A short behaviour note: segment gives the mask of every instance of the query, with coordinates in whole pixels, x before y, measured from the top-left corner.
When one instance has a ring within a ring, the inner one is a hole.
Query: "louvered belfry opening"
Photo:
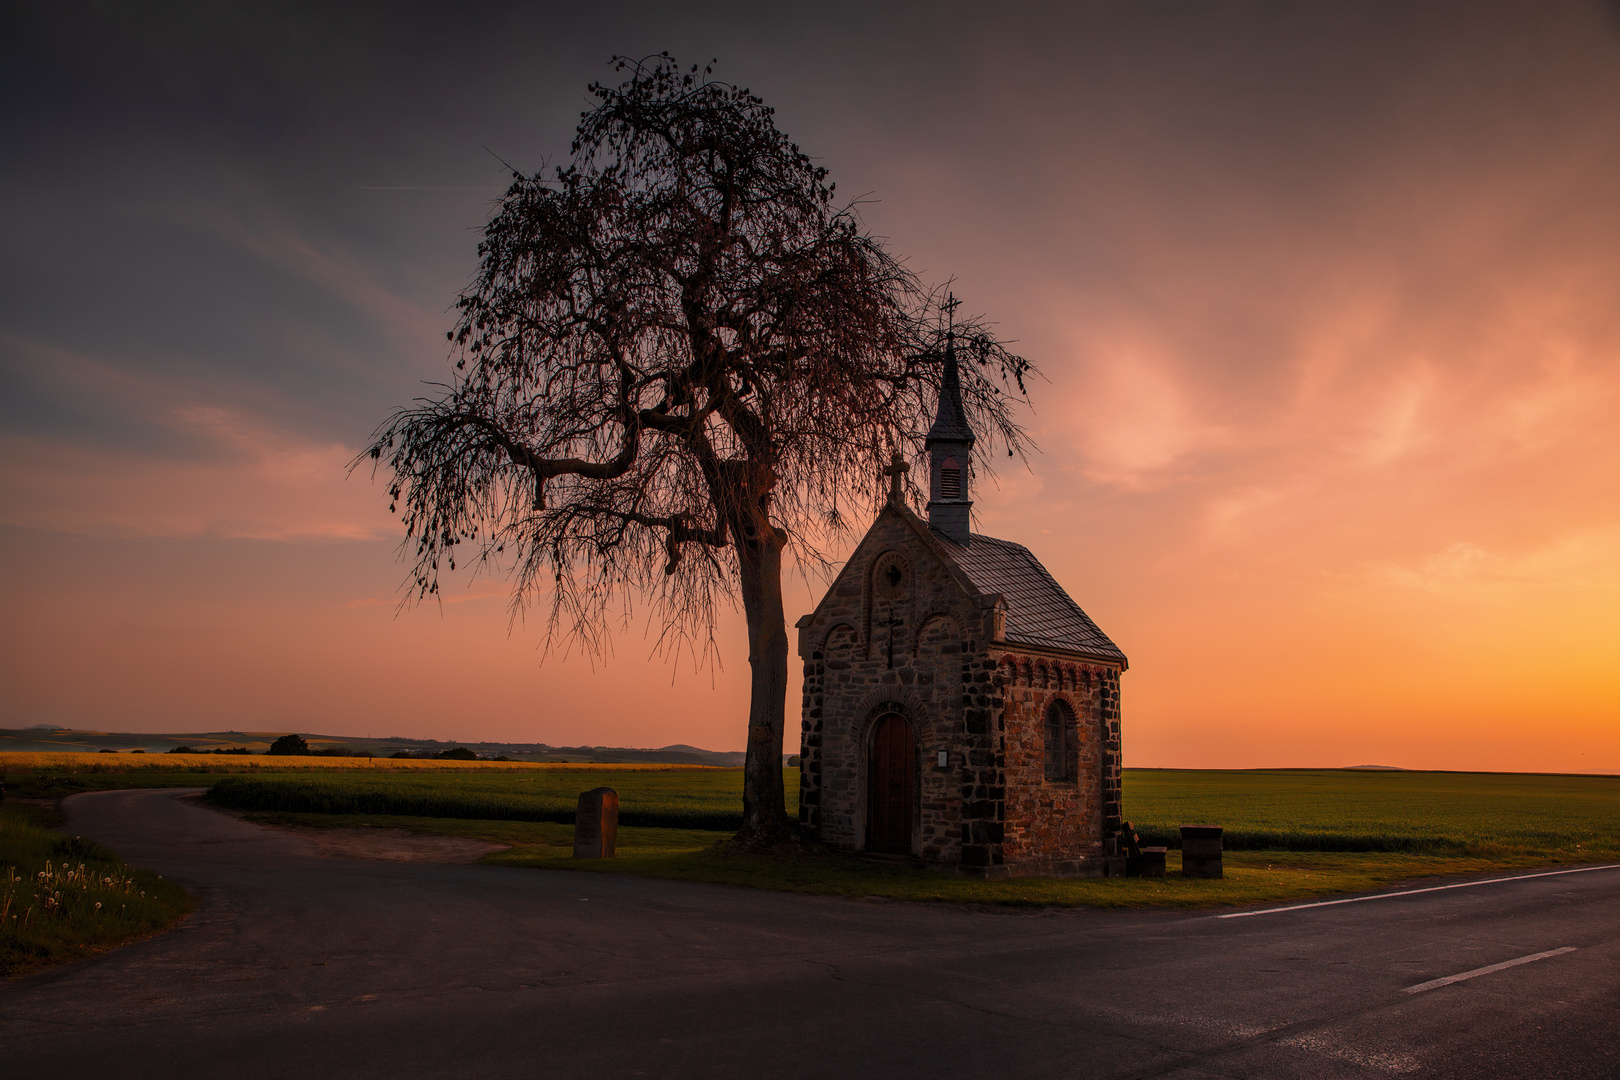
[[[971,535],[970,463],[975,436],[966,419],[961,398],[960,379],[953,336],[948,338],[936,416],[925,442],[930,461],[930,501],[928,507],[929,524],[933,530],[961,547],[969,547]]]

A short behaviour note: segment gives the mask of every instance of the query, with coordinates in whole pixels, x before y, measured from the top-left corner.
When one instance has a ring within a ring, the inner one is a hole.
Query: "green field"
[[[368,774],[359,772],[324,775],[223,777],[213,782],[209,797],[220,805],[240,810],[397,815],[467,819],[573,823],[579,793],[597,786],[611,786],[619,795],[621,825],[733,831],[741,826],[742,770],[723,769],[642,770],[622,767],[610,771],[581,768],[542,768],[506,773]],[[790,804],[797,804],[798,769],[784,770],[784,784]]]
[[[524,765],[459,769],[435,762],[433,768],[335,767],[275,769],[261,758],[250,771],[180,762],[114,769],[90,756],[57,755],[29,769],[29,755],[10,754],[0,761],[12,793],[45,797],[122,786],[211,786],[214,800],[270,824],[325,827],[376,826],[485,840],[510,846],[483,859],[488,864],[619,873],[861,897],[1019,905],[1188,906],[1243,904],[1363,891],[1415,880],[1620,860],[1620,777],[1601,777],[1324,770],[1208,771],[1126,770],[1125,809],[1145,842],[1174,844],[1179,823],[1212,823],[1226,827],[1226,879],[1211,882],[1178,878],[1178,853],[1170,852],[1171,879],[977,881],[958,875],[876,864],[834,851],[761,856],[724,844],[740,822],[741,770],[624,766]],[[605,784],[622,797],[618,859],[573,860],[571,823],[578,793]],[[796,804],[798,770],[783,771],[789,808]]]
[[[1220,822],[1235,843],[1225,858],[1226,877],[1214,882],[1179,878],[1179,853],[1170,852],[1168,878],[979,881],[959,875],[880,865],[836,852],[765,856],[726,849],[724,832],[628,827],[620,829],[617,859],[573,860],[572,831],[563,817],[547,822],[280,813],[264,818],[279,824],[310,826],[370,825],[481,839],[511,846],[482,859],[485,864],[617,873],[873,899],[991,904],[1000,906],[1205,907],[1307,899],[1475,875],[1620,859],[1620,778],[1319,770],[1232,772],[1128,770],[1125,776],[1126,808],[1146,841],[1176,842],[1179,823]],[[681,798],[682,777],[653,778],[641,791],[669,801]],[[731,798],[740,798],[740,774],[706,774],[710,796],[730,784]],[[598,781],[627,790],[622,774]],[[581,790],[589,781],[584,773],[567,777]],[[434,776],[429,785],[454,783],[452,776]]]
[[[1130,769],[1124,775],[1125,813],[1146,843],[1176,845],[1178,824],[1207,823],[1223,825],[1228,850],[1576,855],[1620,851],[1620,777],[1339,770],[1192,771]],[[29,755],[7,755],[4,781],[14,794],[52,797],[89,789],[152,785],[209,787],[219,804],[242,810],[571,823],[578,793],[603,784],[620,793],[622,825],[726,831],[740,825],[742,772],[734,769],[520,765],[501,769],[424,769],[334,768],[217,772],[184,765],[112,771],[92,755],[80,755],[83,764],[55,754],[48,768],[24,770],[15,767]],[[789,813],[797,802],[798,771],[783,771]]]
[[[1228,850],[1456,853],[1613,851],[1620,836],[1620,778],[1322,770],[1240,772],[1128,770],[1125,776],[1125,809],[1144,842],[1178,846],[1178,824],[1207,822],[1224,825]],[[216,780],[211,795],[220,804],[244,810],[394,815],[571,823],[578,792],[600,783],[620,792],[622,825],[731,831],[739,826],[742,777],[739,770],[660,772],[570,770],[516,774],[453,774],[241,776]],[[796,801],[798,770],[784,770],[789,806]]]
[[[1620,850],[1620,777],[1337,770],[1199,771],[1126,770],[1125,811],[1146,843],[1174,844],[1179,823],[1205,823],[1224,825],[1226,847],[1232,850],[1469,852],[1564,852]]]
[[[102,952],[170,925],[192,906],[181,887],[148,872],[130,870],[112,851],[95,843],[49,831],[61,819],[43,807],[0,803],[0,978],[18,975],[37,968]]]

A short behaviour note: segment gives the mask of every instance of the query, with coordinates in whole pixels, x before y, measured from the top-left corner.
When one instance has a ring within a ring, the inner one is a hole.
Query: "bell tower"
[[[960,546],[967,547],[970,542],[970,516],[972,504],[970,497],[971,455],[975,437],[966,419],[961,398],[960,380],[954,342],[954,332],[947,335],[945,364],[940,390],[936,417],[924,441],[930,463],[930,500],[928,504],[928,519],[932,530]]]

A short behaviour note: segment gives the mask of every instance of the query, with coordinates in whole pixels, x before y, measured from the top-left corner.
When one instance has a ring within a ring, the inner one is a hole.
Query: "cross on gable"
[[[885,627],[889,630],[887,646],[887,666],[892,669],[894,665],[894,645],[896,628],[904,625],[904,621],[897,617],[895,613],[891,611],[886,619],[877,621],[876,625]]]
[[[891,480],[889,495],[890,500],[898,502],[902,499],[902,477],[908,472],[910,467],[899,452],[892,454],[890,465],[883,470],[884,475],[889,476]]]

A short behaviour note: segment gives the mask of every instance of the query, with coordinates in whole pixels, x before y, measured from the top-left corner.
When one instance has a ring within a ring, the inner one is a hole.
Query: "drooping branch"
[[[937,290],[928,290],[863,227],[856,204],[839,205],[826,172],[776,128],[770,108],[755,95],[661,56],[620,64],[629,77],[619,86],[592,86],[598,104],[580,122],[570,161],[547,172],[515,177],[480,239],[478,272],[456,302],[452,384],[390,417],[368,447],[407,528],[414,597],[437,596],[441,572],[465,564],[512,577],[514,616],[535,600],[549,605],[548,638],[576,642],[594,657],[606,648],[609,626],[646,601],[662,645],[710,649],[718,603],[741,595],[752,628],[769,639],[773,679],[785,678],[785,628],[754,623],[780,617],[780,568],[784,549],[803,567],[827,567],[856,513],[882,500],[874,480],[896,449],[919,450],[935,404],[947,330],[957,334],[963,404],[988,470],[992,446],[1017,454],[1028,442],[1013,413],[1033,371],[980,320],[946,320]],[[781,703],[756,693],[750,730],[769,720],[780,744]],[[750,734],[750,791],[769,789],[764,751]]]

